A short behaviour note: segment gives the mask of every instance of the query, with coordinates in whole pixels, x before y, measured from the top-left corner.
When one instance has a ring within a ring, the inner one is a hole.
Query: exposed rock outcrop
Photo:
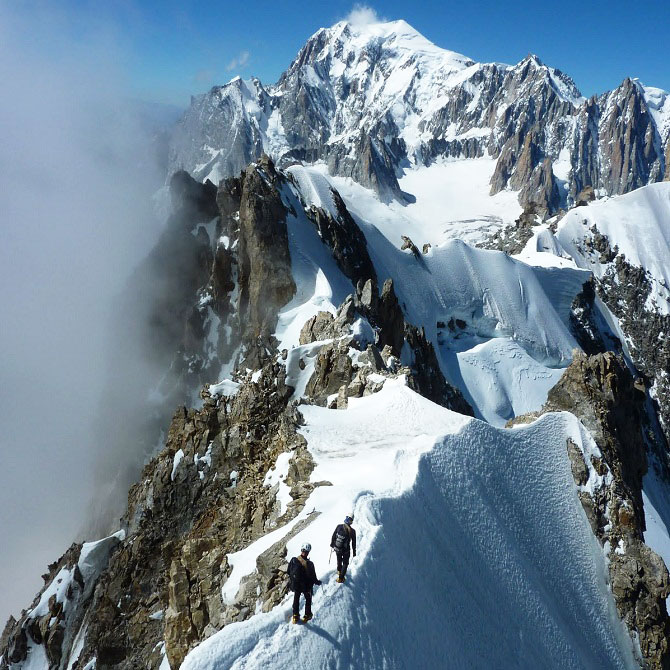
[[[25,659],[27,639],[44,646],[52,667],[63,667],[69,661],[74,635],[85,626],[85,642],[79,656],[79,667],[96,657],[98,668],[157,668],[162,659],[161,640],[172,668],[177,668],[190,648],[228,623],[248,617],[263,603],[275,604],[286,593],[281,546],[259,557],[260,573],[252,578],[260,590],[243,588],[229,603],[221,599],[221,589],[230,573],[225,554],[241,549],[262,535],[294,518],[315,486],[308,481],[313,466],[302,437],[295,431],[302,418],[288,401],[293,389],[284,384],[284,367],[268,363],[256,381],[246,380],[234,397],[206,396],[202,410],[179,409],[173,418],[164,450],[145,467],[140,482],[131,488],[124,520],[127,536],[112,553],[107,568],[89,586],[88,598],[75,598],[79,583],[74,578],[72,602],[67,608],[53,598],[43,618],[23,618],[6,629],[7,659]],[[291,451],[293,464],[286,481],[294,501],[283,511],[276,497],[276,487],[264,486],[264,477],[282,451]],[[75,566],[81,546],[76,544],[49,572],[47,588]],[[69,616],[67,629],[60,623]]]
[[[631,346],[631,355],[636,366],[644,376],[649,387],[653,387],[654,397],[659,407],[659,413],[667,440],[670,436],[670,340],[667,336],[670,331],[670,316],[649,307],[653,279],[642,269],[632,265],[616,250],[611,250],[605,238],[606,245],[601,253],[607,254],[606,258],[614,261],[597,284],[598,293],[612,312],[619,320],[623,330]]]
[[[331,188],[331,195],[338,213],[336,219],[326,210],[312,206],[306,210],[306,214],[316,227],[320,238],[331,250],[334,258],[342,272],[351,280],[354,285],[359,281],[377,277],[367,249],[367,243],[364,235],[353,219],[337,190]]]
[[[253,165],[246,169],[242,177],[239,217],[238,260],[239,282],[238,314],[243,340],[253,341],[258,338],[267,339],[274,328],[278,309],[290,300],[295,292],[295,284],[292,276],[286,224],[286,209],[277,190],[278,182],[283,179],[275,170],[273,163],[264,155],[257,165]]]
[[[318,404],[345,408],[349,397],[360,397],[378,391],[384,383],[379,375],[406,375],[408,386],[437,403],[472,417],[473,411],[459,390],[448,384],[442,373],[432,344],[428,342],[423,331],[405,322],[391,280],[386,280],[380,296],[375,280],[370,279],[359,283],[355,295],[349,296],[339,308],[336,317],[321,312],[308,320],[301,333],[301,344],[323,340],[330,340],[322,346],[316,357],[314,372],[306,387],[306,394]],[[367,327],[368,336],[355,333],[354,324],[363,322]]]
[[[509,226],[495,232],[484,242],[480,245],[482,248],[491,249],[502,251],[510,255],[519,254],[524,248],[533,235],[533,227],[539,225],[542,220],[541,213],[535,203],[531,203],[526,207],[521,215],[515,222],[513,226]]]

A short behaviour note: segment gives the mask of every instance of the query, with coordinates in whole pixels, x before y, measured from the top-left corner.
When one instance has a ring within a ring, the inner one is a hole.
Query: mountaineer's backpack
[[[351,538],[351,532],[349,528],[346,524],[341,524],[337,527],[335,536],[334,549],[339,552],[344,552],[349,551],[349,549]]]
[[[303,580],[303,571],[306,571],[306,562],[302,563],[301,557],[293,557],[290,562],[288,567],[289,585],[289,589],[292,591],[300,590]]]

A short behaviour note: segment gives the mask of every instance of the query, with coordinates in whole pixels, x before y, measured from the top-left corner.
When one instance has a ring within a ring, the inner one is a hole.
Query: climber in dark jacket
[[[303,622],[309,621],[312,617],[311,605],[312,601],[312,589],[313,585],[321,585],[321,581],[317,579],[313,562],[308,559],[308,555],[311,550],[311,544],[305,542],[301,548],[301,556],[293,557],[288,565],[289,585],[290,589],[294,591],[292,623],[296,623],[300,620],[299,613],[300,595],[303,594],[305,598],[305,613],[303,618]]]
[[[356,557],[356,531],[350,526],[353,522],[353,514],[345,517],[344,523],[337,526],[332,536],[330,545],[336,553],[338,574],[337,583],[344,583],[345,577],[350,558],[350,548],[353,552],[353,556]]]

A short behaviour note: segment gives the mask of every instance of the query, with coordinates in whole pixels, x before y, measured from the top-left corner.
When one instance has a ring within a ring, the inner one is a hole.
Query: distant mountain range
[[[519,191],[520,202],[525,206],[532,202],[546,215],[575,204],[583,188],[591,186],[599,196],[620,194],[669,177],[670,98],[667,93],[627,78],[616,90],[586,100],[569,77],[530,55],[514,66],[497,63],[479,64],[464,56],[435,46],[402,20],[359,27],[343,22],[313,34],[275,86],[264,86],[257,78],[246,81],[239,78],[192,99],[191,106],[179,123],[170,146],[170,170],[185,169],[197,179],[214,181],[235,175],[264,152],[281,166],[294,161],[324,161],[332,175],[346,176],[372,188],[384,199],[403,198],[397,179],[404,170],[450,158],[492,156],[498,161],[491,181],[491,194],[507,188]]]

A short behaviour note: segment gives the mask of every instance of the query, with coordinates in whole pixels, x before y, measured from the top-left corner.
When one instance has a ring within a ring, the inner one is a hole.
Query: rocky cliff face
[[[350,177],[375,191],[384,199],[405,199],[396,179],[403,171],[448,157],[472,158],[491,155],[497,162],[491,181],[491,194],[507,188],[519,191],[519,201],[525,207],[533,203],[544,216],[575,203],[581,189],[591,186],[601,195],[620,194],[665,177],[669,127],[662,94],[627,78],[618,89],[585,101],[570,78],[531,55],[516,65],[478,64],[461,55],[436,47],[402,21],[361,27],[343,23],[318,31],[305,45],[276,85],[266,88],[256,79],[245,82],[238,78],[195,99],[178,126],[171,146],[170,170],[185,169],[199,180],[233,176],[264,151],[277,162],[325,160],[332,174]]]
[[[283,366],[268,364],[256,382],[245,380],[234,399],[206,394],[202,410],[178,409],[172,421],[164,449],[144,469],[139,483],[130,490],[127,510],[122,521],[125,535],[100,573],[81,576],[76,565],[82,547],[73,546],[46,577],[50,588],[68,566],[74,566],[73,588],[57,590],[49,600],[45,616],[38,618],[44,593],[7,632],[8,652],[3,655],[3,667],[26,660],[29,647],[34,658],[40,645],[45,648],[50,667],[66,667],[68,659],[81,668],[94,656],[100,668],[158,667],[165,651],[172,667],[178,667],[190,647],[225,624],[253,614],[258,596],[255,586],[227,604],[221,600],[221,587],[230,573],[225,554],[240,549],[273,528],[294,518],[313,485],[306,482],[312,465],[296,429],[301,417],[288,401],[293,390],[285,386]],[[282,452],[291,452],[291,468],[284,484],[290,487],[292,503],[284,510],[276,499],[277,487],[264,486],[264,477]],[[265,564],[262,601],[273,604],[285,593],[285,582],[279,577],[284,557],[280,552]]]
[[[584,187],[591,186],[602,194],[612,195],[625,193],[646,184],[661,180],[665,169],[665,160],[662,147],[667,145],[667,137],[661,138],[662,129],[654,122],[643,86],[627,78],[621,86],[613,91],[591,99],[579,110],[571,150],[571,161],[573,176],[569,187],[574,197]],[[594,154],[595,146],[599,150]]]
[[[181,404],[193,405],[204,383],[217,379],[224,364],[238,365],[245,356],[259,368],[259,355],[274,326],[278,307],[289,301],[295,290],[291,272],[286,233],[286,210],[276,189],[280,179],[271,163],[264,158],[237,177],[222,183],[218,188],[209,182],[201,185],[185,172],[174,173],[169,186],[174,209],[154,250],[133,275],[117,309],[116,318],[124,327],[111,355],[110,374],[112,380],[107,400],[125,418],[122,427],[112,418],[113,425],[100,425],[100,429],[115,436],[119,446],[98,464],[102,487],[110,480],[110,472],[119,472],[122,486],[132,483],[141,464],[156,448],[174,407]],[[107,525],[123,510],[113,493],[102,503],[101,517]],[[146,371],[124,366],[125,360],[146,362]],[[115,460],[120,453],[126,458],[122,463]],[[130,444],[136,445],[128,459]]]
[[[632,355],[636,365],[645,378],[645,383],[653,389],[653,394],[659,405],[661,419],[666,435],[670,437],[670,343],[666,336],[670,328],[670,316],[649,308],[649,296],[653,279],[643,270],[628,263],[623,256],[617,254],[612,268],[597,285],[599,294],[614,314],[619,318],[625,333],[632,345]]]

